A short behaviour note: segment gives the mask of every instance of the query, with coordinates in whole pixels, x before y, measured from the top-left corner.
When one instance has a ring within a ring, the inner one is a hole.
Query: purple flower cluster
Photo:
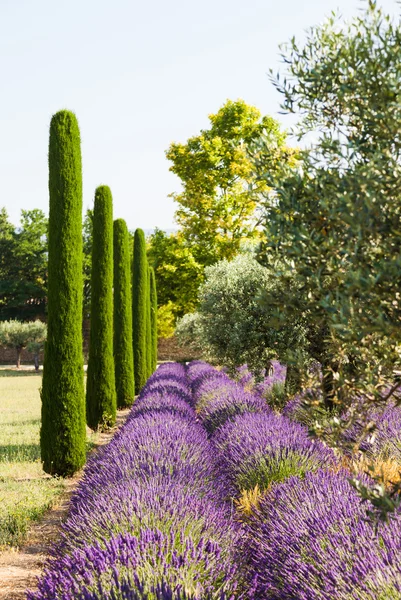
[[[236,587],[234,552],[239,540],[240,530],[224,497],[229,486],[221,476],[213,447],[190,405],[192,393],[183,365],[167,364],[161,366],[148,381],[124,426],[107,446],[102,448],[89,460],[82,480],[72,500],[69,516],[63,527],[61,539],[39,582],[38,591],[28,593],[28,600],[127,599],[193,600],[233,598]]]
[[[284,386],[285,383],[287,367],[278,361],[274,360],[271,361],[272,371],[270,374],[266,374],[263,380],[255,385],[254,390],[258,393],[265,398],[268,398],[274,386],[279,385]]]
[[[363,419],[355,422],[344,432],[344,439],[351,444],[354,444],[360,437],[364,427],[367,423],[371,422],[375,424],[374,430],[363,439],[360,448],[371,457],[380,457],[381,460],[393,460],[401,465],[401,407],[393,401],[384,406],[371,406],[368,410],[364,412]],[[344,417],[347,418],[347,412]]]
[[[266,413],[248,413],[238,416],[233,422],[229,421],[218,430],[213,438],[214,443],[220,454],[222,467],[236,491],[249,490],[257,487],[262,491],[268,488],[271,483],[282,481],[293,475],[303,476],[306,472],[323,467],[328,468],[335,465],[336,461],[333,451],[327,447],[321,442],[310,438],[305,427],[273,412]]]
[[[274,486],[262,500],[260,506],[248,525],[247,538],[240,560],[246,565],[248,589],[247,597],[280,600],[330,600],[334,598],[341,600],[393,600],[401,598],[401,515],[379,529],[379,534],[375,535],[374,527],[366,518],[366,508],[357,493],[348,483],[349,473],[343,472],[318,471],[314,473],[307,473],[304,479],[293,477],[282,483]]]
[[[232,380],[224,371],[218,371],[206,363],[195,361],[188,365],[187,372],[188,378],[191,383],[196,412],[208,432],[212,433],[228,421],[233,421],[238,415],[246,413],[261,413],[270,411],[265,401],[257,395],[244,390],[243,386]]]

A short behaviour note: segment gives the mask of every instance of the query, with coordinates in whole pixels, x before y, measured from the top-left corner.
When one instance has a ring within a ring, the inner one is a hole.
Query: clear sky
[[[164,152],[172,141],[184,141],[208,125],[207,115],[216,111],[228,99],[243,99],[267,114],[283,119],[278,114],[280,97],[268,81],[267,70],[279,68],[278,45],[294,35],[301,40],[305,29],[320,22],[333,10],[338,9],[347,17],[357,14],[362,2],[355,0],[158,0],[140,2],[132,0],[0,0],[0,77],[1,85],[0,144],[1,206],[5,206],[13,222],[18,225],[21,209],[39,208],[48,212],[47,166],[48,130],[52,114],[63,108],[73,109],[79,120],[82,142],[84,187],[84,209],[92,205],[95,187],[108,184],[113,192],[115,218],[125,218],[129,228],[174,228],[174,203],[167,195],[180,189],[179,180],[171,173]],[[401,11],[395,0],[381,0],[380,4],[395,16]]]

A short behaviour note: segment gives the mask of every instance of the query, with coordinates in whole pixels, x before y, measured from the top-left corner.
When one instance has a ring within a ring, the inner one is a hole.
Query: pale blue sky
[[[263,113],[278,117],[280,97],[268,81],[268,68],[279,69],[278,45],[294,35],[301,39],[305,28],[322,21],[336,7],[346,16],[356,15],[362,3],[357,0],[156,0],[150,2],[122,0],[0,0],[0,65],[1,89],[0,142],[1,206],[5,206],[13,222],[18,225],[21,209],[40,208],[48,212],[47,167],[48,130],[51,114],[64,107],[77,113],[81,129],[84,184],[84,208],[92,205],[95,187],[101,184],[110,185],[113,194],[115,218],[125,218],[129,228],[173,228],[174,203],[167,194],[179,190],[179,180],[171,173],[164,152],[172,141],[183,141],[208,125],[207,115],[216,111],[228,99],[241,98],[259,108]],[[382,0],[381,5],[395,16],[401,8],[394,0]]]

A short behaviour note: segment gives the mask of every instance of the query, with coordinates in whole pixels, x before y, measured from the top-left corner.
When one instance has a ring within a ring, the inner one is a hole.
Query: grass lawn
[[[42,380],[42,375],[33,371],[8,369],[0,367],[0,550],[6,546],[19,546],[23,541],[30,522],[37,519],[50,507],[55,504],[64,487],[63,479],[51,478],[43,472],[40,457],[39,439],[41,404],[39,392]]]

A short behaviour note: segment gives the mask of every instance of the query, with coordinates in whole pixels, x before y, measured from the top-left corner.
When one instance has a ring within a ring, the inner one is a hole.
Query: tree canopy
[[[7,213],[3,207],[0,212],[0,320],[14,319],[23,320],[30,320],[44,316],[46,308],[47,282],[47,232],[48,222],[43,212],[38,209],[21,211],[21,227],[15,227],[10,223]]]
[[[181,228],[182,234],[190,247],[197,262],[204,265],[210,265],[223,258],[232,258],[238,251],[241,241],[256,237],[257,233],[256,225],[258,220],[256,192],[268,187],[264,180],[255,178],[250,153],[253,143],[262,135],[271,143],[272,151],[270,167],[273,172],[281,169],[282,162],[287,162],[292,155],[285,142],[287,136],[280,129],[279,124],[271,117],[261,115],[258,109],[247,104],[242,100],[233,101],[228,100],[216,113],[209,115],[210,127],[188,139],[186,143],[172,143],[165,154],[172,163],[170,170],[180,178],[183,187],[182,192],[170,194],[178,204],[176,219]]]

